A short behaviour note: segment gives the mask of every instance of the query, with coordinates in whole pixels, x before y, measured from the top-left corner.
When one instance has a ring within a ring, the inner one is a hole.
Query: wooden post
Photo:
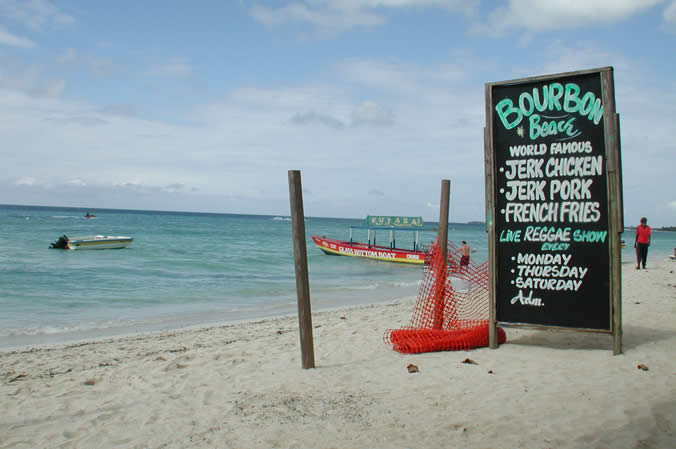
[[[288,170],[291,215],[292,221],[293,241],[296,279],[298,312],[300,335],[302,362],[302,369],[315,368],[310,297],[304,217],[301,178],[300,170]]]
[[[441,254],[444,264],[447,262],[448,234],[449,205],[450,193],[450,180],[443,178],[441,186],[440,213],[438,236],[440,246]]]
[[[610,287],[613,348],[614,355],[622,354],[622,300],[621,253],[620,236],[623,229],[623,223],[620,146],[619,123],[619,116],[615,114],[616,110],[614,88],[614,76],[613,69],[601,72],[601,79],[604,110],[604,127],[605,137],[608,202],[609,246],[610,272]]]
[[[447,278],[448,274],[447,261],[448,235],[449,199],[450,195],[450,180],[443,179],[441,186],[440,213],[438,233],[438,241],[440,249],[440,256],[441,262],[434,294],[435,300],[433,327],[435,329],[443,329],[444,313],[445,306],[444,302]]]
[[[489,349],[498,349],[498,338],[496,300],[496,272],[497,268],[496,259],[495,224],[494,220],[495,208],[495,197],[494,193],[495,185],[494,173],[495,173],[493,154],[494,152],[492,140],[492,123],[489,119],[492,113],[491,107],[492,103],[492,91],[488,83],[485,88],[486,104],[486,117],[487,125],[484,129],[485,177],[485,201],[486,211],[485,215],[486,225],[486,231],[488,235],[488,269],[489,317]]]
[[[621,295],[621,251],[619,226],[617,220],[613,219],[613,215],[612,208],[618,208],[618,198],[615,197],[613,184],[617,181],[617,174],[609,170],[607,178],[609,186],[609,204],[611,209],[609,223],[609,240],[610,257],[611,261],[610,266],[610,279],[611,283],[610,287],[611,297],[613,350],[614,355],[622,354],[622,315],[621,310],[622,306]]]

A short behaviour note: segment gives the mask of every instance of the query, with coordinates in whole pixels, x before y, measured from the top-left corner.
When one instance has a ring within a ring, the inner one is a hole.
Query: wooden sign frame
[[[624,231],[619,122],[615,106],[613,67],[600,68],[489,83],[485,85],[486,107],[486,126],[484,130],[486,223],[489,245],[489,347],[497,349],[497,327],[501,324],[512,326],[608,333],[613,335],[613,354],[622,353],[621,284],[620,235]]]

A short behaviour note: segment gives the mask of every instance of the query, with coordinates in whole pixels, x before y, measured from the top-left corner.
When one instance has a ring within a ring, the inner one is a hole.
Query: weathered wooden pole
[[[445,265],[447,261],[448,235],[449,204],[450,192],[450,180],[443,178],[441,186],[440,212],[438,236],[442,258]]]
[[[489,327],[489,349],[498,349],[498,338],[496,288],[497,251],[496,246],[495,201],[494,156],[492,136],[492,121],[488,119],[492,113],[492,90],[487,83],[485,87],[487,125],[484,129],[485,201],[485,219],[486,231],[488,235],[488,289],[489,311],[488,315]]]
[[[495,296],[495,274],[496,266],[495,223],[494,217],[495,209],[495,181],[493,178],[493,146],[491,142],[491,137],[490,120],[484,128],[484,169],[486,173],[485,178],[486,214],[486,231],[488,234],[488,347],[491,349],[498,349],[498,324],[495,318],[497,315],[497,304]],[[486,114],[490,113],[490,106],[492,101],[492,94],[490,88],[486,84]]]
[[[435,314],[433,324],[434,329],[443,329],[445,303],[444,305],[445,293],[445,288],[448,275],[447,261],[448,241],[448,224],[449,208],[450,186],[450,180],[443,179],[441,186],[440,213],[438,233],[438,239],[440,251],[440,259],[441,263],[437,275],[438,276],[434,293],[435,297]]]
[[[622,282],[620,237],[624,230],[623,217],[623,201],[622,192],[619,119],[619,115],[612,113],[616,110],[614,90],[614,79],[613,70],[601,72],[601,78],[604,109],[611,113],[604,113],[604,130],[605,134],[608,205],[609,249],[610,271],[610,288],[613,348],[614,355],[622,354],[622,336],[623,332],[622,323]]]
[[[288,170],[291,218],[292,222],[293,240],[297,293],[297,297],[302,363],[302,369],[315,368],[310,297],[304,217],[301,177],[300,170]]]

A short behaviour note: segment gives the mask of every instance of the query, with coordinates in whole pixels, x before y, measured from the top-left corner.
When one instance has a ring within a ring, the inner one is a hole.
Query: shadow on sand
[[[517,334],[510,328],[506,328],[508,334],[507,343],[512,344],[532,346],[541,346],[556,349],[577,349],[612,350],[612,336],[608,334],[585,332],[577,332],[570,330],[557,329],[546,330],[518,329]],[[642,345],[669,339],[676,336],[676,331],[633,325],[624,325],[622,342],[623,352],[636,349]]]

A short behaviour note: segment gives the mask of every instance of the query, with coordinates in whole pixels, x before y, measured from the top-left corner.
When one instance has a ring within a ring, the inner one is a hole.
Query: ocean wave
[[[342,288],[348,289],[346,290],[375,290],[379,288],[381,286],[377,283],[372,283],[374,284],[362,285],[348,285]]]
[[[271,219],[271,220],[278,221],[292,221],[292,218],[290,217],[284,217],[276,216],[272,218]],[[306,216],[304,219],[305,222],[309,222],[309,220]]]
[[[470,289],[471,285],[471,284],[468,280],[452,276],[450,277],[449,277],[447,282],[451,284],[452,288],[456,291],[461,292],[466,292]]]
[[[381,281],[364,284],[351,284],[343,285],[339,288],[347,290],[376,290],[380,289],[401,288],[407,288],[420,286],[422,284],[422,280],[408,281],[397,281],[379,280]]]
[[[0,329],[0,337],[44,336],[50,336],[62,334],[67,334],[97,330],[111,329],[126,325],[139,324],[137,320],[130,320],[127,322],[117,321],[89,322],[91,323],[79,322],[77,324],[49,325],[36,327],[14,328],[8,328]]]
[[[422,280],[415,280],[417,281],[403,282],[395,282],[392,284],[396,287],[408,287],[419,286],[422,284]]]

